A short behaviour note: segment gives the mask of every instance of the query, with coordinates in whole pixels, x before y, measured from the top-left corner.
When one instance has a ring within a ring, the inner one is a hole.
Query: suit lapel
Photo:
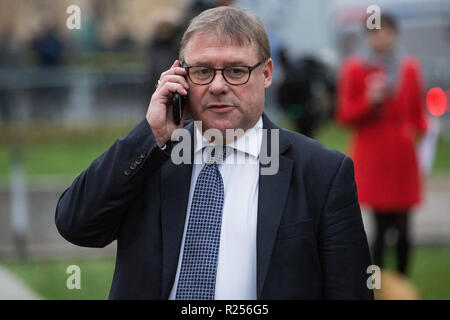
[[[161,219],[162,241],[162,257],[163,261],[162,276],[162,284],[161,299],[168,299],[174,280],[180,252],[188,203],[191,177],[193,164],[184,164],[176,165],[170,160],[161,168]],[[193,137],[193,127],[192,123],[185,128],[191,132],[191,137]],[[193,163],[193,141],[191,141],[191,158]]]
[[[287,157],[281,154],[288,149],[291,143],[286,135],[280,130],[279,133],[280,156],[279,169],[275,175],[259,175],[259,182],[258,207],[257,230],[257,298],[260,299],[264,282],[266,277],[274,245],[283,210],[287,197],[292,173],[293,161]],[[280,128],[276,126],[263,114],[263,127],[268,131],[267,140],[263,139],[263,144],[267,142],[268,150],[271,150],[270,135],[271,129],[278,129]]]
[[[188,202],[192,170],[192,164],[175,165],[170,160],[161,168],[161,216],[162,238],[162,256],[163,262],[161,299],[168,299],[175,277],[180,252]],[[281,154],[288,149],[291,143],[287,138],[280,129],[280,161],[278,173],[274,175],[260,175],[259,182],[257,233],[257,298],[260,298],[263,286],[267,273],[281,217],[288,193],[292,171],[293,161]],[[263,113],[263,127],[268,130],[267,140],[268,150],[271,150],[270,129],[279,129]],[[190,132],[193,138],[193,122],[186,127]],[[193,140],[192,141],[191,158],[193,162]]]

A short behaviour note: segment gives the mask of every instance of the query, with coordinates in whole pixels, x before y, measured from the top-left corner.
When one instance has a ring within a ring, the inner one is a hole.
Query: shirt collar
[[[256,160],[259,156],[262,142],[262,134],[263,124],[262,117],[260,117],[256,124],[251,128],[246,131],[243,135],[231,143],[230,142],[227,146],[239,151],[253,156]],[[199,129],[195,126],[195,137],[194,152],[195,154],[202,151],[205,146],[214,145],[214,143],[209,142],[201,133]]]

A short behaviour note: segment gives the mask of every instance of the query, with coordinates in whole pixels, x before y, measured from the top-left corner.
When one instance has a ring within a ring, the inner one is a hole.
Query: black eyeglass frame
[[[209,82],[207,83],[198,84],[192,80],[189,70],[194,67],[203,67],[201,66],[186,66],[185,64],[184,68],[187,72],[190,81],[196,85],[207,85],[211,84],[214,80],[217,73],[217,71],[221,71],[222,75],[222,76],[226,82],[230,85],[237,86],[247,84],[250,79],[253,70],[254,70],[260,66],[263,62],[264,61],[261,61],[256,64],[252,66],[232,66],[224,68],[215,68],[205,67],[203,68],[208,68],[213,70],[214,72],[213,76]],[[237,84],[230,83],[227,79],[224,73],[225,68],[226,69],[233,68],[236,67],[241,67],[248,68],[249,70],[248,78],[245,82]]]

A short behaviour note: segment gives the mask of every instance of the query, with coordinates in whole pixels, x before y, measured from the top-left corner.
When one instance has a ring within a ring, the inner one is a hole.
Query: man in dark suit
[[[146,118],[125,137],[118,140],[86,169],[61,196],[56,211],[56,225],[62,236],[74,244],[90,247],[103,247],[117,239],[117,259],[110,299],[370,299],[374,296],[366,286],[370,261],[369,252],[358,203],[352,160],[339,152],[327,149],[315,140],[280,128],[273,124],[264,113],[264,92],[271,84],[273,67],[268,39],[261,22],[254,15],[235,8],[220,7],[203,12],[192,21],[181,42],[179,59],[162,75],[150,102]],[[175,92],[188,96],[180,125],[174,124],[170,101]],[[275,170],[263,171],[268,165],[264,150],[270,150]],[[177,142],[170,139],[176,130],[184,130],[183,140]],[[183,123],[189,111],[195,121]],[[190,161],[178,162],[179,156],[190,156]],[[230,129],[237,134],[229,139],[226,135]],[[230,164],[230,159],[239,160]]]

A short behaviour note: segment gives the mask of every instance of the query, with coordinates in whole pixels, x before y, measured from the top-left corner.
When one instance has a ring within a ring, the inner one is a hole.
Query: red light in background
[[[435,88],[432,88],[428,91],[426,101],[427,99],[427,107],[430,113],[435,116],[440,116],[444,114],[446,110],[447,106],[447,99],[446,94],[442,89],[438,87],[433,87]]]

